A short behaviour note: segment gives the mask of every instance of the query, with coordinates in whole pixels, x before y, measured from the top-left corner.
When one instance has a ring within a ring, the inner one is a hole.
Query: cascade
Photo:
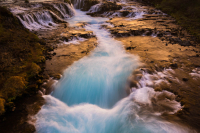
[[[73,16],[75,12],[74,11],[73,5],[71,5],[67,3],[55,3],[51,4],[38,4],[32,5],[32,9],[28,8],[18,7],[11,8],[11,12],[14,13],[24,26],[25,27],[30,30],[36,30],[53,29],[57,27],[58,23],[66,22],[66,20]],[[52,7],[50,11],[49,7]],[[32,10],[33,11],[28,11],[31,10]],[[55,10],[52,10],[53,9]]]

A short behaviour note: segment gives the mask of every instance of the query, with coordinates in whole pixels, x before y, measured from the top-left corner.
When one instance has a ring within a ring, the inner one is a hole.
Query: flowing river
[[[180,133],[189,132],[189,130],[181,125],[164,120],[161,116],[161,111],[151,111],[152,106],[153,106],[151,102],[152,98],[162,94],[173,95],[172,93],[164,91],[162,92],[155,92],[153,88],[147,87],[146,88],[145,83],[138,89],[133,89],[130,95],[128,95],[125,89],[127,79],[133,70],[139,66],[139,61],[137,56],[126,53],[121,43],[113,39],[108,31],[100,27],[108,18],[94,18],[87,15],[83,11],[76,10],[75,16],[68,21],[73,27],[73,24],[84,21],[89,23],[85,28],[94,32],[98,40],[98,45],[96,49],[91,52],[89,56],[83,58],[76,62],[64,71],[63,77],[60,79],[51,95],[45,95],[46,104],[42,108],[36,116],[36,132],[41,133]],[[168,101],[167,99],[163,104],[169,104],[173,110],[173,111],[167,113],[173,113],[181,109],[181,105],[174,100]],[[149,79],[147,78],[143,78],[143,82]]]

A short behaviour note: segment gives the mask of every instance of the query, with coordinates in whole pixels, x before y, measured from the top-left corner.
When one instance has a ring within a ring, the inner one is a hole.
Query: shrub
[[[4,103],[5,105],[5,100],[1,98],[0,99],[0,115],[4,113],[5,112]]]
[[[16,98],[16,97],[21,95],[25,88],[26,84],[26,82],[24,78],[19,76],[13,76],[9,78],[6,82],[3,89],[3,93],[2,93],[5,99],[10,100],[8,99],[13,100]]]
[[[40,66],[39,66],[35,63],[31,63],[29,70],[29,75],[30,73],[29,77],[33,77],[37,75],[38,75],[41,70]]]

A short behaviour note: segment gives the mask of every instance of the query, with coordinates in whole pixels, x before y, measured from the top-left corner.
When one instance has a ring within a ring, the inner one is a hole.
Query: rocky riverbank
[[[177,95],[176,101],[182,102],[183,109],[176,113],[175,115],[182,119],[182,123],[188,124],[192,127],[199,129],[200,119],[198,119],[200,106],[199,102],[200,78],[200,72],[199,74],[200,66],[200,56],[199,58],[200,50],[199,43],[185,30],[177,24],[173,18],[157,10],[152,7],[143,5],[139,5],[144,7],[142,8],[147,10],[145,11],[148,13],[142,16],[144,17],[136,20],[131,20],[128,18],[119,17],[110,19],[108,22],[114,26],[103,26],[110,30],[116,40],[118,40],[122,42],[127,52],[134,54],[139,55],[141,60],[144,64],[141,68],[135,71],[129,80],[130,88],[138,88],[140,85],[140,81],[142,77],[145,78],[141,74],[148,73],[152,76],[148,79],[152,81],[149,85],[149,87],[153,87],[156,91],[160,91],[167,90]],[[131,4],[136,5],[141,3],[136,3],[132,2]],[[163,73],[163,75],[159,75],[158,73]],[[158,84],[157,80],[161,79]],[[166,72],[169,68],[171,70]]]

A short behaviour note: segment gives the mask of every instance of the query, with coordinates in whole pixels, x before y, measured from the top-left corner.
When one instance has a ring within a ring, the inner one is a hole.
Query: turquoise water
[[[36,132],[41,133],[176,133],[188,132],[188,130],[177,124],[165,121],[161,118],[159,113],[151,111],[152,106],[150,101],[154,97],[160,94],[162,92],[156,92],[151,88],[143,86],[139,89],[136,89],[128,96],[125,89],[126,81],[128,77],[134,69],[138,67],[139,62],[137,56],[131,55],[126,53],[121,43],[113,39],[108,31],[100,28],[101,23],[105,22],[106,18],[93,18],[88,16],[83,12],[76,10],[76,16],[70,20],[70,24],[73,24],[77,22],[84,21],[91,23],[85,27],[88,30],[92,30],[97,37],[98,41],[98,47],[87,56],[76,62],[64,71],[64,75],[57,85],[56,88],[51,95],[44,96],[46,103],[36,116],[37,120],[35,125],[36,127]],[[174,105],[180,107],[179,103],[173,101]]]
[[[76,62],[64,72],[64,77],[60,81],[58,86],[52,95],[57,98],[66,103],[70,106],[75,105],[82,103],[89,103],[97,105],[104,108],[110,108],[119,100],[126,96],[125,86],[128,75],[129,76],[133,69],[137,67],[137,57],[133,56],[129,54],[126,54],[120,43],[111,38],[106,30],[99,29],[101,25],[97,24],[93,24],[86,27],[86,28],[94,31],[98,39],[98,43],[99,45],[89,56],[82,59]]]

